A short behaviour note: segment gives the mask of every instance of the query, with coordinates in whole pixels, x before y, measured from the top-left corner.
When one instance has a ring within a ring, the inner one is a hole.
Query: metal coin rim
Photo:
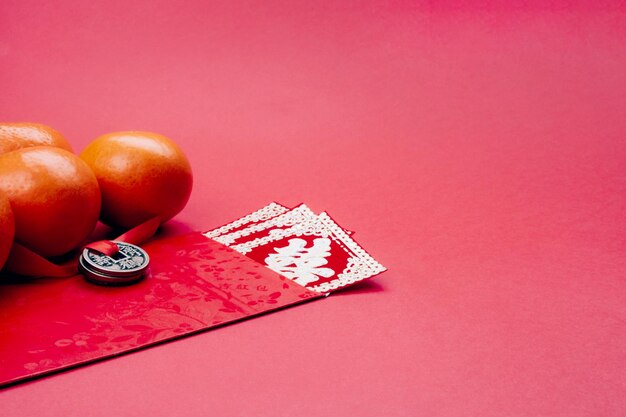
[[[119,277],[101,274],[88,268],[84,263],[82,256],[79,260],[79,269],[83,274],[87,280],[91,282],[96,284],[107,285],[122,285],[134,283],[139,281],[145,277],[145,271],[127,276],[123,277]]]
[[[119,247],[122,245],[130,246],[141,252],[145,258],[144,264],[132,269],[124,270],[115,269],[115,270],[105,268],[94,263],[89,259],[88,255],[91,250],[89,248],[85,248],[81,254],[81,258],[86,263],[85,267],[92,271],[109,276],[124,277],[145,271],[149,265],[150,261],[150,258],[147,252],[139,246],[124,242],[112,241]]]

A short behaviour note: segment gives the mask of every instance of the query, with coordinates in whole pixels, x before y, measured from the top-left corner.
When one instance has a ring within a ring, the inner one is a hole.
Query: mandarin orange
[[[15,220],[15,240],[39,254],[46,257],[64,254],[75,248],[92,232],[98,219],[101,205],[101,197],[97,181],[94,174],[84,161],[67,150],[53,147],[42,146],[20,149],[0,155],[0,192],[4,192],[9,199]]]
[[[162,222],[169,220],[183,209],[187,202],[191,192],[193,179],[190,164],[181,149],[169,138],[155,133],[131,131],[106,134],[90,143],[80,156],[91,168],[97,177],[102,194],[102,204],[101,221],[110,226],[122,228],[131,228],[153,217],[159,216]]]
[[[9,200],[1,191],[0,194],[0,268],[1,270],[7,258],[13,242],[14,236],[14,219]]]
[[[15,150],[28,147],[41,146],[51,146],[65,149],[71,152],[72,148],[65,138],[59,132],[48,126],[35,123],[0,123],[0,155]]]

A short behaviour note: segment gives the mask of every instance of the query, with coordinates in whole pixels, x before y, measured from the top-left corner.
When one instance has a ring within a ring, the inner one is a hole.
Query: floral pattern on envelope
[[[196,233],[154,241],[144,247],[151,257],[150,275],[135,285],[123,287],[102,287],[88,283],[80,276],[62,279],[47,279],[15,284],[5,283],[0,286],[0,386],[10,383],[130,351],[312,299],[321,296],[221,244]]]

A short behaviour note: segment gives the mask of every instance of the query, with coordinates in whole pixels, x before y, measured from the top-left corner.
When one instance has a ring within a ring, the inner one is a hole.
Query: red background
[[[189,204],[165,232],[212,228],[274,200],[291,205],[304,201],[316,210],[327,210],[391,271],[369,283],[320,301],[1,391],[0,415],[43,415],[430,416],[626,415],[626,295],[624,287],[626,236],[626,76],[626,10],[603,3],[540,2],[508,7],[506,2],[459,2],[445,7],[403,2],[285,2],[45,1],[4,0],[0,6],[0,116],[7,121],[37,121],[55,126],[81,151],[93,137],[109,131],[137,129],[156,131],[174,138],[187,151],[195,171],[195,189]]]

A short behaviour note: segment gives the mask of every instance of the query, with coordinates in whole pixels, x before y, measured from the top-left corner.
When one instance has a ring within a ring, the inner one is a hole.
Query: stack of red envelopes
[[[316,215],[304,203],[291,209],[276,203],[272,203],[229,224],[205,233],[205,235],[259,262],[301,285],[314,291],[324,293],[341,288],[383,272],[385,268],[374,259],[350,237],[353,233],[342,228],[325,212]]]

